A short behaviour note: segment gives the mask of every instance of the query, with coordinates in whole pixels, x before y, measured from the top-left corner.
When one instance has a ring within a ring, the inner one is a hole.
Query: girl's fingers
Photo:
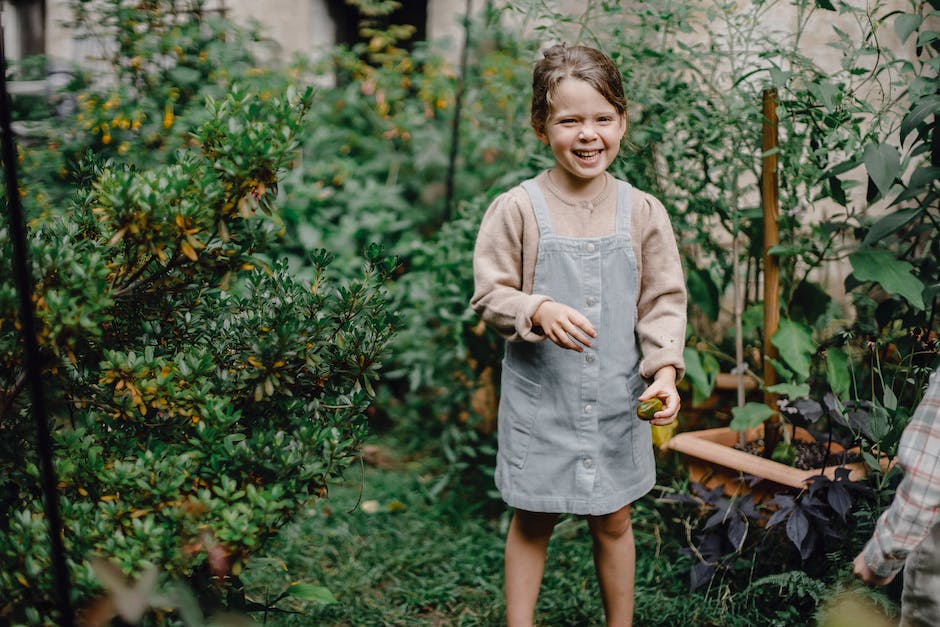
[[[678,397],[671,395],[665,397],[665,403],[663,409],[662,409],[654,415],[654,424],[669,424],[674,420],[678,412],[680,403]],[[657,423],[655,419],[664,420],[664,423]]]
[[[550,337],[555,343],[564,348],[581,352],[585,346],[591,347],[591,339],[585,335],[590,333],[589,332],[573,322],[570,318],[566,320],[560,320],[557,328],[552,329],[553,333]]]

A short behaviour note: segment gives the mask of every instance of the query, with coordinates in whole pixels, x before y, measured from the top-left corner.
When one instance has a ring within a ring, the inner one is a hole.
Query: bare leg
[[[558,514],[529,512],[522,510],[515,510],[506,539],[505,556],[505,591],[507,610],[507,622],[509,627],[531,627],[534,623],[534,613],[545,565],[547,548]]]
[[[628,627],[632,625],[634,602],[635,561],[636,556],[629,504],[616,512],[604,516],[588,517],[588,524],[593,538],[594,560],[608,626]]]

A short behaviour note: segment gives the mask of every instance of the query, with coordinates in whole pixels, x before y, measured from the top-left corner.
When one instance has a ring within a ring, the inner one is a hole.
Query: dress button
[[[587,305],[589,306],[593,306],[597,304],[598,300],[596,297],[592,296],[586,299]]]
[[[595,245],[592,243],[588,243],[586,246],[587,253],[588,252],[594,252],[595,248]]]
[[[583,461],[583,466],[588,469],[592,468],[593,466],[593,460],[590,458],[585,458]]]
[[[586,353],[585,358],[588,363],[592,363],[594,362],[596,358],[594,354],[592,353]]]
[[[589,413],[591,412],[593,408],[592,405],[589,404],[584,407],[584,409],[585,413]]]

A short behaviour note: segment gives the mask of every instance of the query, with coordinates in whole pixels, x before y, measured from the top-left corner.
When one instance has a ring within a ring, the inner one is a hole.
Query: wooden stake
[[[777,257],[767,252],[779,242],[778,213],[778,121],[776,112],[777,96],[776,88],[763,91],[762,160],[761,189],[764,229],[763,235],[764,295],[763,372],[765,388],[777,383],[777,374],[771,362],[778,354],[771,341],[779,326],[779,266]],[[779,440],[779,416],[777,412],[777,394],[764,391],[764,402],[774,413],[767,423],[765,429],[765,456],[770,457]]]

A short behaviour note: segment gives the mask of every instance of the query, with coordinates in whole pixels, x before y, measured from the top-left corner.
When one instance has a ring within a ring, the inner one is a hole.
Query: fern
[[[791,598],[795,597],[812,600],[816,605],[827,596],[827,587],[825,583],[812,577],[803,571],[795,570],[776,574],[767,575],[753,582],[744,590],[745,595],[759,594],[764,589],[770,587],[776,587],[778,596],[785,596]]]

